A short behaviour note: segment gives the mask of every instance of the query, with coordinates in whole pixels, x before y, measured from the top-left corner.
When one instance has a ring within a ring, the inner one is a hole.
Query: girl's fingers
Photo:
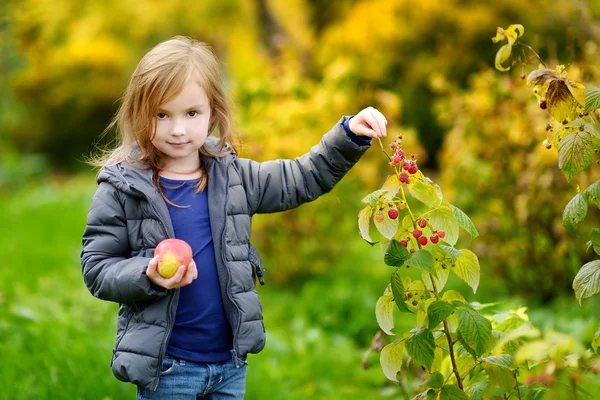
[[[373,128],[377,135],[377,137],[379,137],[383,136],[383,134],[384,130],[382,120],[380,124],[379,118],[380,119],[378,114],[377,116],[378,111],[372,107],[369,107],[365,110],[367,111],[366,115],[367,119],[367,121],[372,128]]]

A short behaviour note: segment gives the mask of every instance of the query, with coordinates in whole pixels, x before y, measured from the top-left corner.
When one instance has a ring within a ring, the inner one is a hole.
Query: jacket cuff
[[[354,116],[351,116],[347,117],[343,117],[342,125],[344,128],[348,137],[355,143],[360,146],[370,145],[373,138],[367,137],[358,136],[352,132],[349,126],[349,122],[353,117]]]

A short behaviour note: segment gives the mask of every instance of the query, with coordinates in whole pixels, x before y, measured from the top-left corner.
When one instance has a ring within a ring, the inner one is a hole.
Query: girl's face
[[[166,157],[167,167],[180,172],[187,172],[192,171],[199,167],[199,150],[207,138],[211,114],[211,110],[207,94],[203,88],[194,82],[188,82],[179,94],[168,102],[161,105],[156,116],[156,131],[151,143]]]

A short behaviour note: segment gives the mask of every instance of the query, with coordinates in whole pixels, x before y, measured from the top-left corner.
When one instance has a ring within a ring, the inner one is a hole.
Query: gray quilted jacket
[[[118,379],[136,384],[145,389],[155,390],[158,385],[160,368],[174,322],[179,295],[179,289],[168,290],[152,285],[144,272],[157,244],[164,239],[175,236],[166,204],[151,182],[151,172],[124,163],[103,168],[98,177],[98,187],[91,204],[83,237],[81,260],[84,281],[91,293],[98,298],[119,303],[116,343],[111,364],[113,372]],[[260,267],[260,260],[250,243],[251,219],[255,213],[271,213],[290,209],[313,200],[332,189],[370,146],[357,144],[348,137],[342,125],[343,118],[306,154],[294,160],[275,160],[261,163],[237,157],[233,152],[222,158],[207,158],[209,214],[221,292],[225,311],[233,333],[232,357],[236,363],[244,363],[248,353],[258,353],[265,346],[265,332],[260,301],[255,288],[255,268]],[[208,138],[206,146],[216,146],[216,139]]]

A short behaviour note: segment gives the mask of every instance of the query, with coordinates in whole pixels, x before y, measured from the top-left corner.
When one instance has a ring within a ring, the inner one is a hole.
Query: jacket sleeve
[[[331,190],[370,147],[369,141],[362,145],[356,143],[347,135],[343,125],[345,116],[327,133],[323,136],[320,142],[311,148],[309,152],[293,160],[274,160],[260,163],[249,159],[237,159],[238,169],[246,192],[251,214],[258,213],[270,213],[287,210],[298,206],[306,202],[312,201]]]
[[[81,261],[83,277],[86,285],[90,292],[96,297],[104,300],[127,304],[151,300],[165,295],[167,290],[152,284],[144,273],[151,258],[147,257],[131,257],[127,226],[127,220],[116,189],[108,183],[100,183],[92,201],[88,215],[82,241]]]

